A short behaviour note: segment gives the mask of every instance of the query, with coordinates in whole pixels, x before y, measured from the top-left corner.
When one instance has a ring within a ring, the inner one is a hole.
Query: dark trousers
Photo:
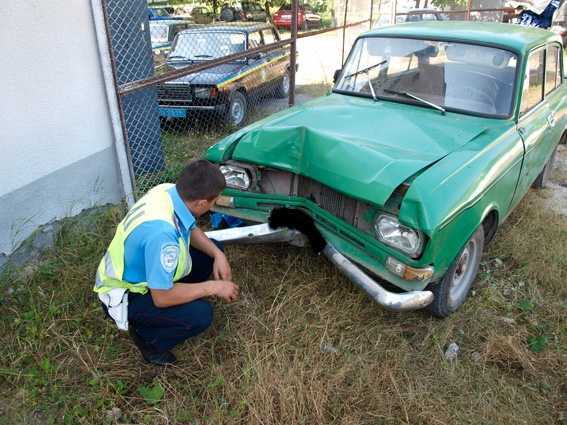
[[[204,299],[200,299],[184,304],[163,308],[159,308],[154,305],[150,292],[144,295],[129,293],[128,314],[129,324],[144,341],[159,351],[168,350],[189,338],[201,333],[209,327],[213,319],[213,309],[210,303]],[[201,251],[190,248],[190,253],[192,260],[192,268],[191,273],[180,280],[186,283],[197,283],[207,281],[212,273],[213,267],[213,259]],[[212,241],[222,250],[222,242]]]

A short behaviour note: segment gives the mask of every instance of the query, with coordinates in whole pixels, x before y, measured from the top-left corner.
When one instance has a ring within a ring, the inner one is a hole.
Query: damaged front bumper
[[[322,252],[343,274],[360,287],[377,303],[387,309],[394,311],[406,311],[424,308],[433,301],[433,293],[427,290],[396,293],[388,291],[335,248],[332,244],[328,242]],[[272,229],[267,223],[245,227],[206,232],[208,237],[226,243],[252,243],[285,242],[301,246],[304,242],[304,236],[298,231],[285,228]]]

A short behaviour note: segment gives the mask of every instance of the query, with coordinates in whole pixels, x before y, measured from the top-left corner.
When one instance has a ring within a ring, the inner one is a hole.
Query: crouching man
[[[147,362],[160,365],[172,364],[176,359],[170,350],[176,345],[202,332],[210,326],[213,316],[211,304],[203,298],[217,296],[230,303],[238,298],[240,288],[232,282],[231,269],[220,243],[210,239],[196,225],[196,218],[211,210],[225,185],[225,179],[217,166],[205,160],[198,160],[187,165],[175,184],[162,184],[153,188],[133,206],[118,226],[115,235],[98,267],[94,290],[98,295],[105,311],[122,330],[128,330],[134,342]]]

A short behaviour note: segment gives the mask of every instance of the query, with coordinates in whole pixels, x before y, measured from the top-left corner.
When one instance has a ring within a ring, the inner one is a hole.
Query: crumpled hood
[[[384,101],[375,101],[348,96],[333,94],[281,113],[240,131],[219,144],[218,150],[232,151],[231,159],[277,168],[310,177],[348,195],[383,206],[394,190],[407,179],[464,145],[487,129],[487,120],[479,118],[450,113],[443,115],[436,110]],[[215,156],[214,147],[209,152],[209,157],[214,160]]]

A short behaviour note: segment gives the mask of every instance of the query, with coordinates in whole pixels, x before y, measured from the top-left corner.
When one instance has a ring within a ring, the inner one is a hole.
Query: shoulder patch
[[[171,273],[176,269],[178,261],[179,255],[179,247],[176,245],[166,245],[161,248],[160,257],[160,261],[163,268],[166,272]]]

